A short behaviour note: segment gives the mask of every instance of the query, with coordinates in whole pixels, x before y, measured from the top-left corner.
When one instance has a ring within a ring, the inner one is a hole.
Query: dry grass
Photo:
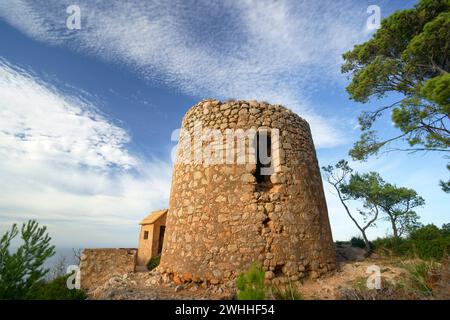
[[[405,270],[397,279],[383,280],[381,289],[368,289],[366,285],[366,277],[360,277],[353,281],[350,286],[340,290],[339,298],[347,300],[416,300],[439,299],[450,299],[450,285],[448,273],[450,274],[448,260],[443,263],[438,263],[434,261],[427,261],[418,259],[410,260],[403,260],[396,258],[390,259],[385,257],[382,262]]]

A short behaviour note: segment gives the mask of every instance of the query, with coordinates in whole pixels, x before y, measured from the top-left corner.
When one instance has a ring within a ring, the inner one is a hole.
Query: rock
[[[190,291],[194,292],[198,291],[198,285],[194,285],[190,287],[189,290]]]
[[[198,180],[202,178],[202,173],[199,171],[195,171],[197,172],[194,172],[193,176],[194,180]]]
[[[270,177],[271,182],[274,184],[280,184],[284,182],[284,180],[280,175],[276,174],[272,174]]]
[[[337,246],[336,249],[337,260],[340,262],[349,261],[361,261],[365,260],[366,256],[366,252],[364,249],[360,248],[352,247],[349,245],[345,245],[341,246]]]
[[[270,213],[274,211],[274,204],[272,203],[266,203],[265,206],[266,211],[269,213]]]
[[[184,272],[182,275],[182,278],[186,281],[191,281],[193,276],[192,277],[192,273],[188,272]]]
[[[177,292],[182,291],[180,290],[184,290],[184,286],[185,285],[181,284],[176,286],[174,291]]]
[[[179,284],[183,283],[182,282],[181,278],[177,275],[174,275],[173,278],[174,283],[178,285]]]
[[[224,202],[228,199],[224,196],[222,195],[219,195],[216,199],[215,201],[218,202]]]
[[[229,220],[229,218],[228,214],[219,214],[217,218],[218,218],[218,222],[221,223],[222,223]]]
[[[214,277],[219,278],[222,276],[222,272],[220,270],[216,269],[212,271],[212,272],[214,276]]]
[[[270,280],[272,280],[275,276],[274,272],[272,271],[266,271],[265,274],[265,279]]]
[[[244,182],[251,183],[255,182],[255,178],[252,174],[248,173],[246,173],[242,175],[240,180]]]

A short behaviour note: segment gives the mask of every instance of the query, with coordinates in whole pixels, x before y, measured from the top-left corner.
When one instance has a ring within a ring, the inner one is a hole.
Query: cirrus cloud
[[[72,1],[49,0],[44,4],[26,0],[12,0],[0,4],[0,17],[35,39],[69,47],[84,53],[94,55],[106,60],[126,65],[150,81],[161,82],[187,93],[202,97],[257,99],[285,105],[301,115],[310,122],[316,144],[320,147],[332,147],[344,142],[343,135],[339,128],[339,120],[321,113],[311,102],[311,92],[341,80],[339,73],[340,55],[355,43],[367,36],[364,30],[367,4],[349,0],[334,2],[250,0],[234,1],[197,1],[193,3],[182,1],[78,1],[82,16],[82,30],[69,30],[65,27],[67,15],[65,9]]]

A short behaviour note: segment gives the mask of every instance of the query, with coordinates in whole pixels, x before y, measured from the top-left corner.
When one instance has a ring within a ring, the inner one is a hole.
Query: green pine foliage
[[[359,119],[361,134],[360,138],[349,152],[353,159],[364,160],[382,150],[387,151],[401,150],[406,151],[434,151],[448,153],[450,145],[450,72],[450,0],[421,0],[411,9],[398,11],[381,21],[381,26],[369,41],[357,45],[343,55],[344,61],[341,71],[348,74],[351,81],[347,88],[350,99],[366,104],[371,98],[382,99],[391,93],[398,93],[401,98],[396,102],[381,106],[374,110],[363,112]],[[384,136],[376,131],[375,124],[384,113],[390,113],[392,122],[399,130],[398,134],[391,136]],[[441,186],[444,191],[449,192],[450,181],[441,181]],[[406,142],[406,144],[391,145],[398,141]]]
[[[0,238],[0,300],[21,300],[25,299],[42,300],[53,299],[62,300],[85,299],[86,295],[83,291],[75,289],[68,289],[66,283],[69,275],[61,276],[46,282],[45,277],[50,270],[44,268],[44,261],[55,254],[54,246],[50,245],[51,238],[46,231],[46,226],[40,226],[35,220],[31,220],[21,226],[20,232],[16,224]],[[10,247],[12,242],[19,234],[22,242],[13,254]]]
[[[43,267],[44,261],[55,253],[54,246],[50,245],[51,238],[46,231],[46,226],[40,227],[36,221],[32,220],[23,224],[20,231],[20,235],[22,243],[14,253],[10,253],[10,246],[12,241],[19,233],[19,229],[15,223],[10,230],[6,232],[0,239],[0,299],[28,299],[45,276],[49,270]]]
[[[254,262],[250,266],[247,272],[239,274],[237,281],[237,289],[238,287],[237,298],[239,300],[264,300],[266,296],[266,290],[264,282],[265,274],[262,268],[259,264]]]

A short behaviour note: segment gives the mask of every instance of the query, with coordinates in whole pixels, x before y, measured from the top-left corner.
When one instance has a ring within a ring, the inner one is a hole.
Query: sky
[[[396,10],[412,7],[415,2],[401,0],[379,1],[280,1],[270,0],[249,1],[170,1],[0,0],[0,234],[13,224],[35,219],[47,226],[54,244],[67,247],[137,247],[139,221],[151,211],[167,207],[172,169],[171,153],[177,142],[171,138],[188,108],[204,98],[227,99],[256,99],[284,105],[310,122],[320,167],[348,157],[348,151],[359,136],[357,118],[362,110],[371,110],[396,98],[392,96],[362,104],[350,101],[345,90],[349,80],[339,72],[343,53],[370,38],[374,31],[368,28],[366,22],[371,15],[366,9],[371,5],[378,5],[384,18]],[[449,221],[450,197],[439,189],[438,181],[448,175],[442,155],[430,153],[422,154],[391,153],[362,162],[349,162],[359,172],[377,171],[389,182],[415,189],[426,201],[426,206],[417,210],[423,222],[441,225]],[[346,240],[358,233],[329,186],[324,183],[334,240]],[[71,13],[65,11],[71,4],[80,7],[81,29],[68,29],[66,22]],[[396,132],[389,118],[384,116],[376,126],[379,131],[387,134]],[[389,226],[384,222],[368,232],[371,239],[389,234]]]

